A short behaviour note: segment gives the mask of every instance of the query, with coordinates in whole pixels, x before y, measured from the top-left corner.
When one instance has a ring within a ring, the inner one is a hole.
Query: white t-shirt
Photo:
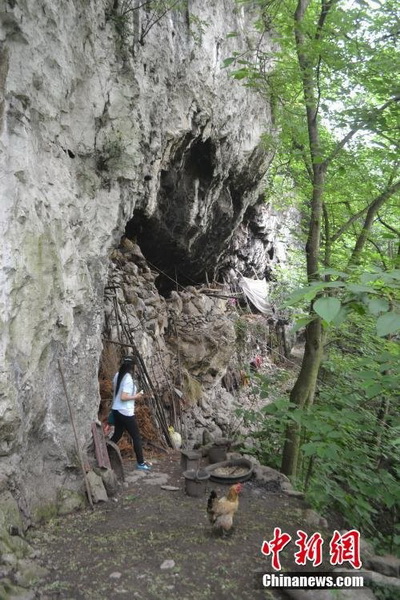
[[[136,386],[131,375],[128,373],[124,376],[121,382],[117,395],[115,395],[115,391],[117,383],[118,373],[115,374],[113,381],[113,399],[112,410],[118,410],[122,414],[126,416],[134,416],[135,400],[123,401],[121,399],[121,394],[124,392],[130,395],[136,395]]]

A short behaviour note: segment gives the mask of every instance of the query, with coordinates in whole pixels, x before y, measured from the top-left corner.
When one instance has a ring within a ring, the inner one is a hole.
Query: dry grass
[[[135,408],[135,414],[142,439],[144,443],[148,440],[148,441],[160,444],[160,435],[155,425],[150,408],[140,402],[137,402]],[[121,439],[118,443],[118,445],[122,454],[127,457],[132,456],[133,450],[131,440],[128,434],[125,432]]]
[[[183,369],[182,371],[183,389],[183,394],[186,402],[190,405],[194,406],[198,404],[201,398],[202,394],[202,387],[200,383],[196,379],[191,376],[187,370]]]
[[[99,373],[99,385],[101,401],[99,412],[99,419],[106,422],[112,403],[112,380],[119,367],[123,355],[119,346],[109,343],[105,343],[101,357]],[[158,442],[160,439],[160,435],[154,421],[150,407],[141,401],[136,402],[135,413],[141,435],[144,441]],[[121,453],[127,456],[132,456],[132,446],[130,436],[125,432],[121,439],[118,443]]]
[[[102,399],[109,399],[112,395],[112,380],[119,367],[122,357],[120,348],[114,344],[105,343],[101,357],[100,363],[99,376],[100,395]]]
[[[99,418],[101,421],[105,421],[111,408],[112,396],[112,380],[119,367],[120,362],[122,357],[120,348],[116,344],[105,343],[100,360],[99,377],[99,389],[101,400],[99,410]]]

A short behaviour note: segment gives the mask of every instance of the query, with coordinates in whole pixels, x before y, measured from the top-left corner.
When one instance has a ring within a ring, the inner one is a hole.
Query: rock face
[[[1,369],[0,374],[0,471],[17,493],[25,518],[35,518],[36,508],[54,502],[60,485],[75,488],[81,484],[60,367],[64,370],[81,446],[85,445],[99,406],[98,372],[104,316],[104,290],[108,276],[109,255],[124,232],[137,240],[147,260],[182,283],[201,282],[205,276],[214,277],[235,245],[235,235],[249,207],[259,203],[270,158],[260,147],[261,132],[272,129],[270,111],[263,99],[230,77],[222,65],[223,59],[251,45],[251,14],[227,1],[191,3],[185,11],[170,11],[158,21],[146,7],[136,8],[123,16],[124,3],[105,0],[75,0],[67,6],[60,0],[11,0],[0,5],[0,183],[2,203],[0,218],[1,251],[0,284]],[[195,372],[217,332],[204,331],[196,359],[186,357],[185,344],[176,340],[174,345]],[[207,367],[210,379],[221,372],[231,335],[229,327],[222,333],[226,345]],[[167,326],[163,313],[146,316],[154,325],[145,356],[149,356],[156,335]],[[263,270],[272,253],[255,262]],[[208,310],[207,299],[199,299],[198,311]],[[134,297],[139,313],[142,299]]]

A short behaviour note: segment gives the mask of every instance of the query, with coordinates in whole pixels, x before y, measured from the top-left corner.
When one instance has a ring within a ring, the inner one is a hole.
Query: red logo
[[[281,570],[281,566],[279,558],[279,554],[283,549],[291,540],[291,536],[286,533],[282,533],[280,528],[276,527],[274,530],[274,538],[270,541],[263,541],[261,549],[262,554],[268,556],[271,552],[272,556],[272,567],[276,570]]]
[[[353,568],[357,569],[361,568],[362,564],[360,557],[360,533],[356,530],[351,530],[341,534],[336,529],[329,543],[330,557],[330,565],[341,565],[345,562],[349,562]],[[297,530],[297,538],[295,543],[299,550],[293,554],[297,565],[305,565],[307,561],[312,562],[313,567],[317,567],[322,563],[323,557],[322,548],[324,541],[320,533],[316,532],[309,536],[302,530]],[[280,553],[292,539],[291,535],[281,531],[280,527],[274,527],[274,537],[268,541],[264,540],[261,547],[262,554],[266,556],[272,555],[272,568],[277,571],[281,570]]]

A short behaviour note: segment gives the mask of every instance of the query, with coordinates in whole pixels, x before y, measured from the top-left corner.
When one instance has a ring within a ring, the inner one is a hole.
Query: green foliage
[[[376,600],[400,600],[400,588],[395,586],[387,585],[383,586],[373,582],[369,582],[368,586],[372,591]]]
[[[359,263],[361,254],[363,263],[389,269],[400,265],[399,194],[400,98],[397,74],[400,64],[400,53],[395,41],[396,22],[400,8],[398,0],[385,3],[370,3],[356,2],[350,5],[339,2],[323,3],[316,0],[309,1],[301,24],[293,20],[298,0],[260,0],[254,4],[259,7],[259,19],[253,24],[260,37],[248,53],[238,52],[225,59],[224,64],[234,78],[262,93],[273,108],[275,130],[280,134],[268,140],[269,148],[277,152],[269,174],[269,200],[275,197],[281,206],[282,198],[289,198],[302,212],[305,223],[310,217],[311,197],[317,188],[314,176],[316,166],[323,168],[325,173],[322,190],[324,217],[321,240],[322,262],[326,265],[341,268],[350,261]],[[306,104],[315,106],[314,121],[318,139],[311,142],[306,113]],[[266,31],[277,44],[272,50],[263,43]],[[310,99],[305,100],[304,77],[308,84]],[[296,45],[296,32],[304,36],[301,46]],[[377,218],[369,220],[367,211],[374,211]],[[299,61],[299,51],[303,52],[306,66]],[[361,245],[355,249],[357,239]],[[251,4],[243,0],[239,4]]]
[[[312,282],[292,292],[285,302],[284,307],[300,305],[314,301],[312,305],[313,312],[321,318],[325,325],[339,326],[352,311],[362,315],[373,315],[376,319],[376,334],[381,337],[395,334],[400,331],[400,270],[385,272],[379,269],[372,272],[364,272],[359,277],[357,271],[348,274],[330,269],[321,272],[321,275],[327,278],[338,277],[335,281],[320,281]],[[314,317],[312,312],[309,318],[302,317],[297,321],[295,330],[307,324]]]
[[[279,397],[260,411],[241,411],[247,423],[255,430],[253,437],[257,445],[253,451],[264,464],[279,468],[280,452],[287,423],[292,421],[302,425],[301,457],[301,466],[296,485],[306,491],[307,497],[315,508],[327,514],[340,512],[349,526],[358,528],[366,535],[380,540],[381,548],[391,552],[400,547],[400,536],[395,530],[397,512],[400,507],[398,492],[400,473],[400,422],[398,407],[398,390],[400,386],[400,349],[397,344],[375,337],[372,316],[367,322],[364,316],[355,314],[342,328],[337,328],[330,345],[331,350],[319,377],[317,401],[305,411],[299,409],[285,396]],[[259,397],[269,398],[279,382],[260,377]]]
[[[338,298],[332,297],[327,296],[322,298],[317,299],[313,306],[314,311],[324,320],[328,323],[330,323],[335,320],[338,316],[341,309],[341,303]]]
[[[281,459],[281,450],[282,440],[287,422],[289,407],[293,408],[286,396],[278,395],[273,402],[264,406],[261,410],[239,408],[235,411],[236,415],[240,417],[244,426],[251,431],[251,436],[255,443],[255,446],[250,448],[243,447],[244,451],[249,454],[254,455],[263,463],[279,470]],[[253,391],[254,393],[258,393],[261,398],[265,398],[269,397],[273,390],[279,383],[276,376],[269,378],[263,375],[257,375]]]
[[[196,15],[190,12],[189,17],[189,23],[190,31],[191,35],[196,43],[197,44],[201,44],[204,35],[208,26],[208,22],[202,19]]]
[[[400,169],[399,154],[400,140],[399,47],[394,43],[398,29],[399,0],[348,3],[293,0],[242,0],[238,3],[257,6],[259,16],[253,27],[260,35],[250,52],[234,54],[223,63],[233,78],[263,94],[272,107],[277,139],[266,136],[265,145],[276,153],[269,180],[269,197],[291,199],[304,218],[298,242],[305,243],[306,282],[299,290],[297,284],[284,305],[309,312],[300,316],[306,328],[305,360],[289,400],[282,399],[265,408],[262,414],[246,414],[253,428],[259,423],[256,437],[261,458],[277,464],[274,450],[284,442],[283,463],[286,474],[296,474],[299,443],[301,460],[299,482],[317,508],[339,510],[351,525],[371,534],[387,532],[391,547],[398,543],[393,524],[398,506],[399,461],[398,456],[399,423],[398,418],[399,355],[395,345],[382,338],[397,335],[400,330],[399,262],[400,258]],[[317,380],[322,346],[327,338],[331,352]],[[272,49],[262,42],[269,33],[277,45]]]
[[[260,343],[272,343],[269,327],[262,316],[261,318],[251,313],[245,313],[237,318],[234,323],[236,338],[235,342],[236,346],[236,350],[241,360],[246,361],[249,354],[254,353],[254,346]]]

